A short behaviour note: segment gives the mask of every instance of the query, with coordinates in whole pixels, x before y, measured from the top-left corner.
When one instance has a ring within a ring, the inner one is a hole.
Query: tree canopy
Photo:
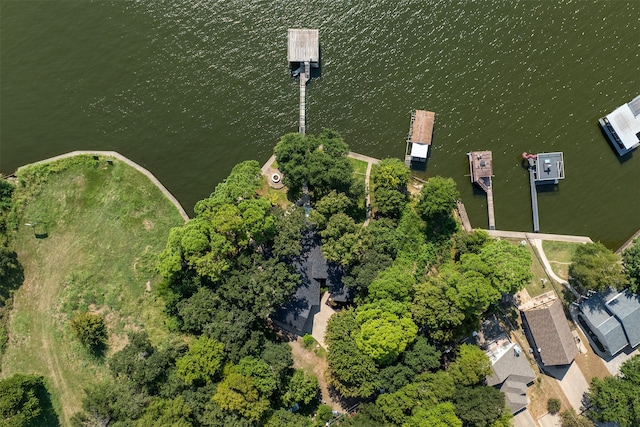
[[[622,252],[622,258],[624,267],[624,271],[631,291],[635,293],[640,293],[640,238],[636,238],[633,242],[633,244]]]
[[[572,262],[569,268],[569,272],[570,276],[579,281],[581,285],[587,289],[601,291],[611,287],[618,289],[622,288],[626,284],[626,280],[619,257],[600,242],[588,243],[578,246],[572,258]]]

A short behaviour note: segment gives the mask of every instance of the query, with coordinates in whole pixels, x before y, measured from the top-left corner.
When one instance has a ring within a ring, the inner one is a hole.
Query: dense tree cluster
[[[14,374],[14,375],[0,381],[0,422],[3,426],[12,427],[18,427],[34,425],[57,425],[57,420],[51,419],[51,405],[45,385],[43,377],[32,375]]]
[[[588,243],[578,246],[572,258],[572,262],[569,268],[569,275],[578,281],[583,288],[590,290],[602,291],[611,287],[620,289],[626,285],[626,280],[619,257],[600,242]]]
[[[596,421],[605,422],[616,422],[622,427],[630,427],[640,425],[640,356],[635,356],[622,364],[619,377],[594,378],[591,383],[588,397],[590,404],[589,417]]]
[[[375,190],[374,195],[375,209],[378,216],[391,218],[395,220],[399,219],[405,206],[408,201],[408,195],[407,186],[410,176],[410,171],[400,159],[388,158],[381,161],[372,176]]]
[[[624,267],[624,272],[629,285],[630,290],[635,293],[640,293],[640,238],[636,238],[631,246],[624,250],[622,254],[622,258]]]
[[[298,133],[291,133],[283,136],[274,149],[279,170],[283,173],[284,182],[288,187],[290,196],[294,197],[301,193],[303,185],[307,184],[310,194],[314,200],[318,200],[332,191],[348,195],[353,200],[357,199],[364,194],[364,186],[353,179],[353,167],[346,156],[350,148],[336,131],[326,130],[318,135],[302,135]]]

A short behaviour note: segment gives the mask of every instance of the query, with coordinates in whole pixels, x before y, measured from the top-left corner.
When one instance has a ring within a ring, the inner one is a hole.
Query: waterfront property
[[[435,116],[434,112],[423,110],[415,110],[411,116],[410,127],[407,142],[405,158],[405,162],[409,168],[417,163],[422,164],[425,168],[427,159],[430,155],[430,150],[432,139]]]
[[[620,292],[613,289],[607,291],[593,294],[578,304],[580,311],[578,315],[582,327],[586,326],[595,334],[608,356],[614,356],[628,346],[634,348],[640,344],[640,298],[627,290]]]
[[[304,135],[306,131],[306,85],[311,77],[311,67],[319,68],[320,64],[319,31],[316,29],[288,29],[288,59],[293,77],[299,76],[299,91],[300,95],[299,110],[299,133]]]
[[[554,292],[550,291],[535,298],[520,307],[523,317],[526,333],[541,362],[545,366],[567,365],[572,363],[578,351],[568,324],[561,301]]]
[[[640,95],[631,101],[619,107],[605,117],[599,119],[600,125],[609,140],[620,156],[627,154],[640,145]]]
[[[492,315],[483,321],[480,330],[474,334],[471,340],[482,349],[492,362],[492,373],[486,379],[487,385],[497,388],[505,394],[505,402],[514,415],[525,409],[529,401],[526,392],[530,384],[536,379],[536,375],[518,345],[511,342],[508,336],[500,324],[496,316]]]
[[[467,153],[469,160],[471,182],[481,188],[487,194],[487,206],[490,230],[495,230],[495,218],[494,214],[492,178],[493,174],[492,165],[492,151],[476,151],[474,152]]]

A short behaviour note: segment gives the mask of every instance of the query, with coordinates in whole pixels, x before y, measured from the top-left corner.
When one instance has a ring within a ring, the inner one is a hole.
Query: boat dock
[[[535,154],[529,154],[523,151],[522,158],[528,161],[528,166],[532,207],[533,224],[534,232],[538,233],[540,231],[539,220],[537,194],[537,185],[558,184],[560,180],[565,178],[564,160],[562,152],[543,153]]]
[[[422,165],[423,168],[426,168],[426,163],[430,153],[435,116],[434,112],[423,110],[416,110],[412,112],[409,131],[406,143],[405,164],[410,168],[414,165]]]
[[[487,208],[488,214],[489,230],[496,230],[495,221],[493,195],[492,179],[493,175],[492,166],[492,151],[476,151],[474,152],[467,153],[469,159],[471,182],[481,188],[486,193],[487,199]]]
[[[304,135],[306,131],[306,86],[311,77],[311,68],[319,68],[320,64],[319,31],[316,29],[288,29],[288,61],[293,77],[299,76],[300,97],[299,108],[299,133]]]

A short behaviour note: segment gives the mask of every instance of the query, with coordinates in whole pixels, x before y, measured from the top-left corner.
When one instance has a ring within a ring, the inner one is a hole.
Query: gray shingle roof
[[[634,347],[640,344],[640,298],[627,290],[626,290],[607,302],[607,306],[612,313],[619,319],[626,333],[629,344]]]
[[[523,312],[534,340],[536,347],[540,349],[540,354],[543,364],[549,366],[570,364],[577,353],[577,348],[567,322],[560,299],[556,299],[552,302],[524,311]]]
[[[510,349],[505,352],[500,358],[493,363],[492,368],[492,375],[486,378],[487,385],[492,386],[502,383],[508,378],[514,381],[518,381],[524,384],[525,390],[527,384],[535,380],[536,376],[525,356],[517,345],[512,344]]]
[[[524,409],[528,403],[528,399],[526,395],[526,387],[522,387],[521,383],[510,381],[509,380],[504,382],[500,389],[505,395],[505,402],[511,410],[514,415]]]
[[[614,355],[628,345],[634,347],[640,344],[640,298],[627,290],[618,292],[612,288],[604,292],[597,293],[580,303],[581,314],[592,326],[596,328],[604,340],[603,344],[607,347],[610,354]]]

